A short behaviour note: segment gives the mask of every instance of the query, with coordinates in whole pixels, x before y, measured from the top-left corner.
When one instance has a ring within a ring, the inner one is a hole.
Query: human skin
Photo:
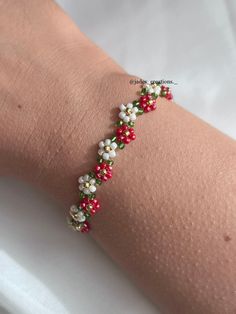
[[[135,126],[137,139],[119,152],[114,164],[114,178],[99,188],[97,195],[103,208],[93,219],[90,234],[129,275],[164,313],[189,314],[193,313],[236,314],[236,148],[235,141],[229,138],[172,102],[160,98],[157,110],[139,118]],[[76,179],[94,167],[98,141],[113,135],[118,105],[137,98],[136,92],[139,87],[129,84],[130,76],[100,49],[87,39],[57,5],[50,1],[42,0],[27,1],[0,1],[0,174],[17,176],[40,187],[60,201],[65,214],[70,205],[78,201],[78,190]]]

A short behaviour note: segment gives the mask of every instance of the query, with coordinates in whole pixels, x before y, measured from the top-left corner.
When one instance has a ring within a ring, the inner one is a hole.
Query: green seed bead
[[[122,149],[125,147],[125,144],[121,142],[119,144],[118,142],[118,146],[121,150]]]
[[[159,98],[158,97],[158,95],[154,93],[152,93],[152,97],[155,99]]]
[[[167,93],[166,91],[162,91],[161,96],[161,97],[165,97]]]
[[[89,212],[86,212],[85,215],[85,216],[88,220],[91,216]]]
[[[138,115],[142,115],[144,112],[144,110],[143,109],[139,109],[137,113]]]
[[[103,162],[103,158],[100,157],[100,155],[97,159],[98,163],[102,164],[101,163]]]
[[[91,177],[94,178],[95,176],[94,172],[91,171],[87,174]]]
[[[139,101],[138,100],[134,100],[133,103],[134,106],[138,106],[139,105]]]
[[[89,194],[88,197],[91,201],[92,200],[97,196],[94,194]]]
[[[102,181],[98,179],[96,179],[96,184],[101,185],[102,183]]]
[[[116,141],[116,136],[112,137],[111,141],[114,142]]]
[[[147,93],[147,89],[145,88],[144,87],[141,91],[141,95],[145,95]]]
[[[81,200],[82,199],[84,198],[84,193],[82,192],[81,191],[79,196]]]
[[[132,127],[136,124],[132,121],[131,121],[127,123],[129,124],[128,125],[131,127]]]
[[[121,120],[120,120],[115,124],[118,126],[122,126],[123,125],[123,121]]]
[[[107,160],[106,163],[110,166],[112,166],[114,163],[114,161],[112,160]]]

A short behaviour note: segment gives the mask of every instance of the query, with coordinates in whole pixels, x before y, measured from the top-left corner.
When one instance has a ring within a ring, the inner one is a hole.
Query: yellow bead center
[[[90,185],[89,182],[85,182],[84,186],[85,188],[89,188]]]
[[[132,110],[129,108],[126,109],[126,114],[129,115],[132,113]]]
[[[105,152],[110,152],[111,149],[110,146],[105,146],[104,148]]]

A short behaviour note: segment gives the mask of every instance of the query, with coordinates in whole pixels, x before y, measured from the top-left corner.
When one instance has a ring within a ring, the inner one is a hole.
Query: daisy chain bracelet
[[[83,233],[89,232],[90,228],[90,220],[100,209],[100,204],[96,197],[97,187],[112,178],[113,169],[112,168],[117,149],[123,149],[128,144],[136,138],[134,127],[137,116],[147,113],[156,109],[156,99],[159,97],[163,97],[171,101],[173,97],[169,87],[155,83],[148,82],[142,86],[141,91],[139,94],[139,99],[135,100],[131,103],[123,104],[119,105],[119,119],[116,125],[115,135],[110,139],[106,139],[98,143],[99,145],[97,163],[93,170],[84,175],[79,177],[78,179],[80,194],[80,200],[77,205],[72,205],[69,210],[68,224],[76,231],[79,231]]]

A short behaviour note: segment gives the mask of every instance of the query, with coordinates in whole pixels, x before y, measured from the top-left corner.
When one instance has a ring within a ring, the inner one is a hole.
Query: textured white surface
[[[57,0],[63,6],[84,32],[105,50],[130,73],[138,75],[146,79],[172,79],[179,84],[174,89],[175,98],[181,105],[236,139],[236,116],[234,88],[236,68],[236,46],[235,42],[236,12],[236,2],[232,0],[192,1],[123,1],[97,0],[93,1]],[[70,231],[64,223],[64,216],[58,213],[57,205],[53,203],[45,196],[22,183],[11,179],[1,178],[0,186],[0,314],[85,314],[149,314],[158,312],[153,305],[140,293],[126,277],[102,252],[89,237],[82,237]]]

